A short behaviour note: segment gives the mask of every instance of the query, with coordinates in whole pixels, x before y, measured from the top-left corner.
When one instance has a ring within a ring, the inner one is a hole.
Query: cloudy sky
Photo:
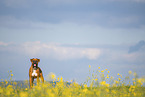
[[[86,80],[89,70],[88,65],[92,66],[93,70],[97,70],[98,66],[102,69],[106,69],[110,70],[110,75],[116,76],[116,72],[126,76],[129,70],[135,71],[142,77],[145,73],[145,17],[145,0],[78,0],[13,0],[0,0],[0,79],[7,79],[9,70],[13,70],[15,80],[21,80],[28,79],[28,72],[30,65],[31,67],[30,59],[34,57],[40,58],[39,68],[40,66],[43,71],[45,79],[47,74],[51,72],[55,73],[57,77],[62,75],[65,80],[77,79],[75,80],[80,83]]]

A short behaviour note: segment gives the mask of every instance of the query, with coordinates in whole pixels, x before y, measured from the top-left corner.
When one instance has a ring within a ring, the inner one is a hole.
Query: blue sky
[[[143,58],[145,57],[145,17],[145,0],[100,0],[102,1],[94,0],[40,0],[1,0],[0,3],[0,68],[1,78],[6,79],[8,74],[7,73],[8,70],[13,70],[14,74],[14,79],[19,80],[28,79],[28,70],[31,64],[30,62],[30,58],[37,57],[41,59],[40,66],[44,72],[44,77],[50,72],[54,72],[58,76],[63,76],[67,80],[75,79],[79,82],[83,82],[88,74],[88,65],[92,65],[95,70],[99,67],[102,67],[102,69],[110,69],[112,76],[119,72],[126,75],[129,69],[137,72],[141,77],[145,72],[145,62]]]

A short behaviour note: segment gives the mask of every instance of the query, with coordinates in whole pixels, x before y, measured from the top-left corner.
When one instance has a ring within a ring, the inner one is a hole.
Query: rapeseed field
[[[29,89],[28,81],[25,81],[26,88],[25,86],[25,88],[20,85],[18,85],[18,83],[12,80],[13,75],[11,70],[9,73],[10,80],[9,81],[1,79],[0,90],[0,97],[145,97],[145,88],[144,86],[145,78],[138,78],[137,74],[130,71],[128,72],[128,76],[126,77],[122,77],[122,75],[118,73],[119,74],[115,74],[119,77],[116,79],[108,74],[111,72],[108,69],[102,70],[99,66],[97,71],[91,71],[91,66],[89,65],[90,70],[89,71],[89,75],[84,83],[80,84],[76,83],[77,82],[72,82],[69,84],[68,85],[66,81],[65,83],[62,77],[55,78],[53,74],[52,77],[53,78],[54,78],[52,83],[45,81],[43,85],[43,83],[41,83],[34,85],[32,89]]]

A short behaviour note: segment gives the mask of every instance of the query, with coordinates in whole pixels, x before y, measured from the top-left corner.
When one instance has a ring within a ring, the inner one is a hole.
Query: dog
[[[33,86],[34,79],[37,78],[37,82],[39,85],[39,76],[44,84],[44,78],[42,72],[42,71],[38,66],[39,61],[40,63],[40,59],[34,58],[32,59],[30,59],[30,60],[32,64],[29,70],[29,84],[31,89]]]

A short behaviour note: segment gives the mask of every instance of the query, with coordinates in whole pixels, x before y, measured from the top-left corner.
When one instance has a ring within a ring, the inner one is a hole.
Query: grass
[[[11,80],[13,76],[12,71],[8,72],[10,73],[9,75],[10,79],[9,81],[5,80],[1,80],[0,85],[0,97],[145,97],[145,89],[144,85],[145,79],[143,78],[138,78],[137,74],[130,71],[127,73],[129,73],[128,76],[123,79],[121,74],[118,73],[118,79],[116,80],[108,74],[111,72],[106,69],[102,71],[99,66],[98,69],[99,70],[91,72],[91,66],[89,65],[90,71],[89,69],[90,76],[88,76],[86,82],[80,85],[75,82],[70,83],[72,84],[67,84],[67,82],[64,82],[62,77],[60,78],[54,79],[54,81],[52,82],[45,82],[44,84],[40,83],[39,85],[34,85],[33,89],[29,89],[28,82],[29,81],[25,81],[23,84],[26,86],[24,87],[17,82]]]

